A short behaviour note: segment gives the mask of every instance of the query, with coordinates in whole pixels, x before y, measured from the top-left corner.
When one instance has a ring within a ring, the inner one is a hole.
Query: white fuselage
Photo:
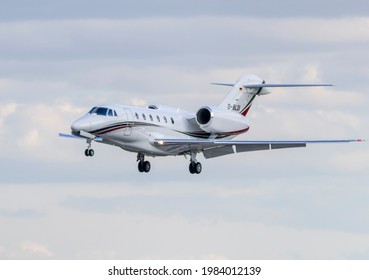
[[[245,152],[303,147],[308,143],[338,143],[359,142],[363,141],[354,139],[344,140],[263,140],[254,141],[246,140],[231,140],[232,138],[249,130],[249,122],[246,117],[254,100],[258,96],[271,93],[270,88],[332,86],[332,84],[279,84],[267,83],[262,79],[254,75],[244,75],[234,83],[214,83],[223,86],[231,87],[230,91],[218,106],[212,106],[206,105],[201,107],[194,113],[166,106],[150,106],[146,108],[142,107],[109,104],[94,107],[86,114],[77,120],[71,125],[72,135],[60,133],[60,136],[73,138],[86,139],[88,146],[84,153],[88,157],[94,156],[94,151],[91,147],[94,141],[116,146],[128,151],[137,153],[138,168],[139,172],[146,173],[150,171],[151,165],[149,161],[145,160],[145,156],[188,155],[190,159],[189,170],[190,174],[200,174],[202,170],[202,165],[196,158],[197,153],[203,153],[205,159]]]
[[[175,108],[162,106],[147,108],[141,107],[109,104],[95,107],[88,113],[77,120],[71,125],[72,134],[77,135],[83,132],[103,139],[102,143],[118,146],[125,150],[133,152],[142,153],[152,156],[159,156],[176,155],[181,154],[181,150],[171,149],[173,150],[163,150],[158,148],[157,145],[153,145],[153,140],[162,138],[181,139],[206,139],[213,138],[230,139],[239,134],[245,132],[249,129],[248,122],[242,125],[242,129],[233,129],[229,127],[224,127],[224,131],[220,133],[213,133],[205,131],[201,129],[195,118],[196,114]],[[109,110],[106,114],[90,113],[95,108],[103,108]]]

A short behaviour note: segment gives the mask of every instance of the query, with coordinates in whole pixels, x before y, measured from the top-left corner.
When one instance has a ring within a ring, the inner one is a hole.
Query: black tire
[[[195,163],[193,162],[192,161],[189,165],[189,170],[191,174],[194,174],[195,172]]]
[[[88,157],[89,155],[89,150],[87,148],[85,151],[85,156]]]
[[[144,172],[148,173],[150,171],[151,167],[151,165],[149,161],[145,161],[143,164],[143,168]]]
[[[90,157],[93,157],[94,155],[94,150],[93,149],[89,149],[88,153]]]
[[[200,162],[197,162],[195,165],[195,172],[196,174],[200,174],[202,170],[202,166]]]
[[[144,172],[144,164],[141,160],[140,162],[139,160],[138,167],[139,172],[142,172],[140,173]]]

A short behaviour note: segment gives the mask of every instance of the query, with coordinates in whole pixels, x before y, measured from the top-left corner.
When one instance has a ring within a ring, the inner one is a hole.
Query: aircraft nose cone
[[[73,122],[71,126],[71,130],[76,132],[81,130],[81,127],[78,121],[74,121],[76,122]]]
[[[89,127],[89,124],[82,120],[76,120],[76,121],[72,123],[71,127],[72,131],[77,132],[83,131],[87,131]]]

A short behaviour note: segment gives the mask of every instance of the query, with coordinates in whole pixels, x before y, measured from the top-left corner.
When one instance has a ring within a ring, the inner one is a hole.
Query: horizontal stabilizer
[[[273,87],[315,87],[320,87],[335,86],[332,84],[246,84],[242,86],[245,88],[254,88]],[[236,84],[230,83],[211,83],[212,85],[216,85],[233,87]]]
[[[318,87],[335,86],[332,84],[247,84],[242,86],[245,88],[255,88],[272,87]]]
[[[232,83],[212,83],[210,84],[215,85],[226,86],[232,87],[235,85]]]

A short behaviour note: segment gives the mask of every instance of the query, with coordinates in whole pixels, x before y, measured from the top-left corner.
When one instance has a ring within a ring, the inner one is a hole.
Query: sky
[[[252,128],[238,139],[278,140],[313,139],[369,139],[369,97],[366,90],[369,86],[369,5],[368,1],[238,1],[143,1],[87,1],[83,0],[47,1],[0,1],[0,259],[369,259],[369,142],[331,145],[310,145],[306,148],[244,153],[206,160],[199,154],[203,169],[201,176],[188,173],[188,160],[181,156],[150,159],[152,169],[147,175],[137,172],[136,155],[111,146],[94,144],[95,156],[89,159],[84,156],[86,142],[58,137],[59,132],[69,133],[72,122],[95,105],[106,102],[133,105],[163,104],[195,112],[201,105],[218,105],[227,93],[227,88],[212,86],[211,82],[234,82],[242,75],[251,73],[260,76],[268,83],[334,83],[333,88],[295,89],[275,89],[271,95],[257,97],[248,115]]]

